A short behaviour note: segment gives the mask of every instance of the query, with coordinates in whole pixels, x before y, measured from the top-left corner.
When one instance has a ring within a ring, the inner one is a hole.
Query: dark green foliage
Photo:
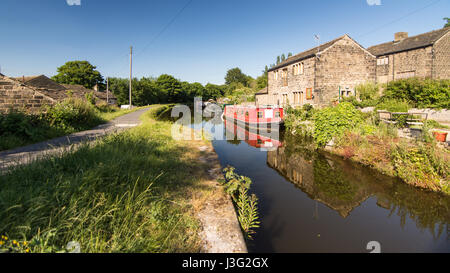
[[[446,21],[446,25],[445,23],[444,27],[450,27],[450,18],[446,17],[442,19]]]
[[[169,75],[162,75],[156,79],[152,78],[133,79],[132,82],[133,87],[132,94],[132,101],[134,106],[141,106],[164,103],[192,103],[195,97],[201,97],[205,101],[222,97],[225,93],[225,88],[222,86],[212,84],[208,84],[205,86],[199,83],[180,82],[180,81]],[[111,78],[109,80],[110,85],[110,89],[118,99],[118,105],[125,105],[129,104],[129,79]]]
[[[243,86],[247,86],[249,85],[249,81],[248,76],[243,73],[242,73],[241,69],[237,68],[233,68],[233,69],[228,70],[226,75],[225,78],[225,82],[228,86],[229,85],[233,83],[239,83],[243,85]]]
[[[339,137],[347,130],[351,129],[355,127],[359,124],[363,122],[363,116],[361,112],[355,108],[352,104],[348,103],[342,103],[337,106],[325,108],[315,113],[314,118],[315,123],[314,130],[314,139],[318,146],[324,146],[331,140],[335,137]]]
[[[58,74],[51,78],[58,83],[67,84],[76,84],[81,85],[91,90],[96,84],[103,86],[104,79],[101,74],[97,71],[95,66],[86,61],[70,61],[65,64],[57,69]]]
[[[413,106],[420,108],[450,108],[450,80],[437,80],[427,79],[411,78],[409,79],[405,79],[393,81],[388,84],[384,93],[384,99],[392,99],[408,101],[413,104]]]

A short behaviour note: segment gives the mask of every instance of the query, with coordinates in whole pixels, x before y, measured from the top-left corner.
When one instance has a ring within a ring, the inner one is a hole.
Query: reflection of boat
[[[249,125],[247,126],[254,127],[269,126],[272,128],[276,128],[283,123],[284,113],[283,108],[277,107],[264,107],[231,105],[225,107],[224,116],[228,119],[234,119],[240,124]]]
[[[251,146],[257,148],[265,148],[270,150],[275,149],[284,145],[280,140],[279,132],[267,132],[267,130],[258,130],[239,125],[232,120],[224,119],[225,129],[230,133],[233,138],[237,137],[238,140],[242,140]]]

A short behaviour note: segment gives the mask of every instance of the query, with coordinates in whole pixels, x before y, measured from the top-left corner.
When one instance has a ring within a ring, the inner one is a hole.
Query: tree
[[[446,21],[446,23],[444,27],[450,27],[450,18],[446,17],[442,19]]]
[[[248,76],[243,73],[242,73],[241,69],[238,68],[229,69],[225,77],[225,82],[228,86],[229,85],[233,83],[240,83],[245,86],[249,85],[248,84]]]
[[[96,85],[104,86],[103,85],[104,80],[101,74],[97,71],[95,66],[91,65],[88,61],[69,61],[62,66],[57,69],[58,74],[51,78],[58,83],[67,84],[76,84],[81,85],[89,89],[92,89]]]
[[[159,77],[156,81],[157,86],[159,87],[162,93],[162,96],[166,98],[168,100],[164,100],[162,101],[173,102],[182,102],[183,100],[183,92],[181,82],[172,76],[170,75],[164,74]]]

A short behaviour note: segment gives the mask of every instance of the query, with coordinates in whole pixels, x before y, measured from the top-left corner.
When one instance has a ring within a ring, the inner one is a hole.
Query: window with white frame
[[[388,65],[389,63],[389,59],[388,57],[385,57],[377,59],[377,65],[381,66],[382,65]]]
[[[303,63],[299,63],[297,64],[296,64],[293,66],[294,70],[294,75],[302,75],[304,71],[304,65]]]

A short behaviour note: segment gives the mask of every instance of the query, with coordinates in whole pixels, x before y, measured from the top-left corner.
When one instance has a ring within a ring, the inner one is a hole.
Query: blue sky
[[[157,76],[163,73],[171,74],[182,80],[193,82],[222,84],[227,70],[238,66],[246,73],[254,77],[258,76],[266,65],[272,64],[278,54],[290,52],[297,53],[315,46],[314,34],[319,34],[323,43],[347,33],[365,47],[392,40],[395,32],[404,31],[414,35],[441,28],[444,24],[443,17],[450,17],[450,0],[444,0],[283,0],[157,0],[81,0],[81,5],[70,5],[64,0],[1,0],[0,7],[2,14],[0,18],[0,64],[2,73],[11,76],[34,75],[43,74],[50,76],[56,74],[56,68],[70,60],[88,60],[105,76],[128,77],[129,47],[134,45],[134,77]],[[68,0],[75,3],[80,0]]]

